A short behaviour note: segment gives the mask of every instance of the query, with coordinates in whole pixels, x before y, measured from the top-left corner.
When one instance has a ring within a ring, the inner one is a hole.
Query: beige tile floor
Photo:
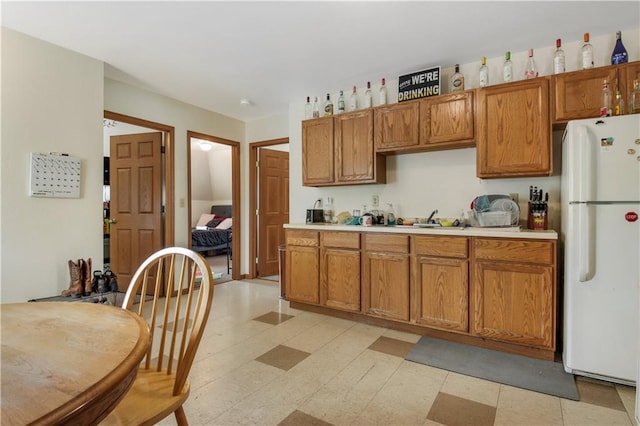
[[[633,425],[635,388],[579,379],[578,386],[582,401],[576,402],[441,370],[404,360],[405,355],[420,336],[292,309],[287,301],[279,300],[278,283],[262,280],[228,282],[215,286],[213,310],[191,372],[191,394],[184,407],[191,425],[514,425]],[[172,415],[161,424],[176,424]]]

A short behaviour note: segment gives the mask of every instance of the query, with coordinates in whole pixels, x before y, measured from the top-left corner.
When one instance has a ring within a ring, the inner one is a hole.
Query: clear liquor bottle
[[[345,102],[343,92],[341,89],[338,100],[338,107],[337,111],[339,114],[345,112]]]
[[[489,72],[488,68],[486,64],[486,57],[483,56],[481,60],[481,66],[479,70],[479,87],[484,87],[488,86],[489,82]]]
[[[459,64],[455,64],[455,71],[451,78],[451,86],[450,91],[453,92],[463,91],[464,89],[464,75],[460,72],[459,68]]]
[[[627,52],[622,42],[621,35],[621,31],[616,31],[616,42],[612,53],[611,60],[611,65],[626,63],[628,62],[628,57]]]
[[[330,94],[328,93],[327,92],[326,100],[324,104],[324,116],[332,116],[334,112],[333,109],[334,105],[330,98]]]
[[[524,75],[525,79],[530,79],[538,77],[538,73],[537,69],[533,55],[533,50],[531,47],[528,52],[528,56],[527,65],[525,69]]]
[[[634,80],[633,84],[633,88],[629,96],[629,113],[640,113],[640,80]]]
[[[320,116],[320,109],[319,105],[318,98],[317,95],[314,100],[313,106],[312,109],[312,117],[315,118],[319,118]]]
[[[583,38],[584,42],[581,50],[582,56],[582,69],[594,68],[593,49],[592,45],[590,43],[589,32],[585,33]]]
[[[367,82],[367,88],[365,92],[364,107],[364,108],[368,108],[372,107],[372,98],[371,87],[370,82]]]
[[[607,117],[612,115],[612,95],[611,90],[609,86],[608,80],[604,80],[602,87],[602,99],[600,111],[600,117]]]
[[[386,83],[385,78],[382,78],[381,82],[381,86],[379,90],[379,105],[385,105],[387,102],[387,91],[385,83]]]
[[[503,67],[503,81],[506,82],[511,82],[513,79],[513,66],[510,57],[510,51],[507,51],[505,55],[505,61]]]
[[[565,56],[564,52],[561,47],[561,40],[559,37],[556,41],[556,51],[554,52],[553,61],[554,74],[565,73]]]
[[[350,96],[349,102],[349,106],[348,110],[350,111],[354,111],[358,109],[357,95],[356,86],[354,85],[352,90],[352,94]]]
[[[312,105],[310,101],[310,97],[308,96],[306,97],[305,112],[305,119],[309,119],[312,118]]]
[[[617,90],[615,96],[613,110],[613,115],[617,116],[626,114],[625,113],[625,109],[623,96],[619,90]]]

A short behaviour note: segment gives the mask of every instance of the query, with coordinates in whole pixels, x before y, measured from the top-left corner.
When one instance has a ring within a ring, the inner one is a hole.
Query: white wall
[[[101,62],[8,29],[1,28],[2,92],[0,163],[0,194],[1,204],[0,231],[1,263],[0,272],[1,298],[3,303],[26,301],[30,299],[57,295],[69,285],[68,259],[92,258],[102,263],[103,242],[101,220],[103,151],[102,146],[103,86],[103,66]],[[80,199],[35,198],[28,195],[29,152],[64,152],[81,159],[82,174]]]
[[[232,205],[232,166],[231,148],[223,145],[218,145],[225,148],[204,152],[196,148],[191,149],[191,199],[192,207],[191,222],[194,227],[202,213],[209,213],[212,205]]]
[[[290,222],[303,224],[305,210],[312,207],[317,198],[334,197],[334,211],[339,212],[360,208],[366,203],[370,208],[372,195],[379,195],[381,207],[386,207],[386,203],[392,203],[398,216],[424,217],[437,208],[440,216],[458,216],[462,210],[469,208],[470,203],[476,195],[497,193],[504,194],[519,193],[522,220],[526,220],[526,204],[530,185],[541,187],[550,193],[550,227],[559,231],[560,168],[561,132],[554,133],[554,176],[535,178],[490,179],[482,180],[476,177],[476,148],[424,153],[387,156],[387,184],[321,188],[302,187],[301,132],[301,122],[304,118],[304,102],[290,104],[289,115],[290,159]],[[591,39],[595,52],[595,66],[608,65],[615,38],[615,34]],[[549,75],[552,71],[552,55],[555,48],[555,39],[543,48],[532,46],[535,50],[534,55],[541,75]],[[624,42],[631,62],[640,59],[640,30],[634,29],[623,31]],[[563,47],[566,57],[566,70],[571,71],[578,69],[578,59],[582,42],[563,40]],[[466,88],[478,87],[477,72],[482,52],[478,52],[478,62],[461,65],[461,70],[465,75]],[[490,84],[501,83],[503,57],[487,59],[490,70]],[[512,52],[515,79],[522,79],[527,52]],[[387,77],[388,98],[392,103],[397,101],[397,79]],[[443,93],[448,92],[448,78],[453,73],[453,69],[444,69],[442,81]],[[332,95],[332,99],[337,99],[338,88]],[[374,95],[374,107],[379,98]],[[379,87],[375,85],[372,89],[376,93]]]

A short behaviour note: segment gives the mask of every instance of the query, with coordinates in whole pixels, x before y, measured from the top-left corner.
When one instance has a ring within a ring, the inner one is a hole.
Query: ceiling
[[[581,40],[584,32],[589,31],[593,37],[640,26],[640,1],[554,2],[547,1],[473,2],[398,1],[238,2],[153,2],[13,2],[1,1],[2,25],[105,62],[105,75],[242,121],[249,121],[287,112],[289,102],[303,102],[306,96],[347,90],[355,84],[361,87],[367,81],[378,82],[382,76],[390,78],[438,65],[445,67],[477,61],[480,56],[498,57],[508,50],[517,51],[553,45],[557,37],[570,41]],[[250,105],[241,105],[240,99],[250,99]]]

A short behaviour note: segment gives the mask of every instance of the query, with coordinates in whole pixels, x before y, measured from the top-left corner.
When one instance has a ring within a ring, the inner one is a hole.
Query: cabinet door
[[[374,135],[375,147],[378,152],[390,152],[399,151],[405,148],[416,148],[419,144],[419,104],[416,100],[411,102],[399,103],[375,108],[374,131]]]
[[[600,116],[600,110],[602,99],[602,86],[603,80],[607,79],[614,94],[617,86],[617,67],[606,66],[597,68],[566,73],[555,75],[552,78],[554,89],[554,122],[565,122],[569,120],[596,117]]]
[[[368,109],[350,113],[342,114],[335,117],[335,134],[334,138],[335,146],[336,181],[349,183],[358,182],[385,183],[378,180],[378,173],[374,145],[373,140],[373,110]],[[386,167],[383,171],[386,182]]]
[[[478,108],[477,175],[481,178],[495,178],[551,175],[552,171],[551,131],[549,105],[549,82],[547,78],[534,79],[482,88],[478,92]]]
[[[618,80],[619,84],[619,89],[622,95],[626,102],[625,105],[628,111],[630,99],[630,94],[633,89],[633,80],[640,80],[640,61],[633,62],[618,67],[619,76]]]
[[[334,124],[333,117],[324,117],[324,118],[308,120],[302,122],[302,175],[303,185],[308,186],[319,186],[334,183]]]
[[[363,298],[365,313],[374,316],[397,320],[409,321],[409,291],[410,287],[409,266],[409,255],[377,252],[367,252],[363,271],[364,277],[363,292]]]
[[[472,287],[472,334],[487,338],[542,348],[555,349],[555,335],[554,312],[555,306],[553,268],[549,266],[517,263],[482,261],[477,261],[474,268],[474,279]]]
[[[468,328],[469,305],[468,300],[468,260],[442,258],[422,256],[416,256],[414,271],[416,283],[416,318],[417,323],[448,330],[467,332]]]
[[[289,300],[315,304],[319,303],[319,268],[318,247],[294,246],[288,245],[286,256],[286,271],[287,289],[286,293]]]
[[[361,308],[360,300],[361,298],[361,272],[360,251],[335,248],[321,248],[320,298],[320,305],[347,311],[360,312]]]
[[[442,149],[461,148],[475,145],[475,125],[474,121],[475,115],[474,90],[465,92],[439,96],[420,101],[420,143],[429,147]]]

